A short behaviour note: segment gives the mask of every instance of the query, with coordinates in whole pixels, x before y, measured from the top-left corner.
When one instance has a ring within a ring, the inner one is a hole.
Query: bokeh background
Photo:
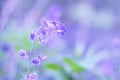
[[[27,71],[27,67],[28,63],[27,60],[23,60],[19,59],[17,52],[21,49],[27,50],[29,51],[31,47],[31,42],[29,39],[30,32],[31,32],[40,26],[40,23],[42,19],[52,18],[56,18],[65,24],[67,31],[64,35],[55,37],[49,41],[44,45],[39,44],[36,41],[33,51],[36,51],[42,53],[48,57],[40,66],[36,67],[32,66],[32,71],[37,71],[39,75],[39,80],[120,80],[120,0],[0,0],[0,80],[18,80],[25,75]]]

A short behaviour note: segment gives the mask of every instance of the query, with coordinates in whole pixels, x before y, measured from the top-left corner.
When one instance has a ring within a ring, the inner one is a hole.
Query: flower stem
[[[32,51],[34,45],[34,41],[32,41],[32,45],[29,53],[28,63],[29,61],[28,68],[28,72],[27,70],[28,74],[30,73],[31,63],[31,57],[30,59]]]

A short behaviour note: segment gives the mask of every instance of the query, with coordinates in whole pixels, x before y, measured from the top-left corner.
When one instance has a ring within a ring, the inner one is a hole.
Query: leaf
[[[84,68],[76,63],[75,64],[75,60],[74,62],[73,60],[68,58],[64,58],[64,61],[69,65],[72,70],[72,71],[77,72],[81,72],[85,70]]]
[[[55,70],[62,70],[62,67],[60,65],[53,63],[51,64],[46,64],[45,66],[50,69]]]
[[[46,64],[45,66],[50,69],[55,70],[59,72],[63,79],[64,80],[72,80],[72,77],[68,74],[66,73],[68,72],[65,72],[64,68],[58,64],[53,63],[51,64]]]

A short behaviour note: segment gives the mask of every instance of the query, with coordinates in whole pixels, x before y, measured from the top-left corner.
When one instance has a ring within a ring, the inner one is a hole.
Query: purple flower
[[[30,40],[33,41],[35,40],[35,33],[31,32],[33,33],[30,33]]]
[[[37,57],[41,60],[39,61],[44,61],[45,60],[47,56],[45,56],[41,54],[40,53]]]
[[[36,55],[38,56],[32,59],[32,63],[35,65],[40,65],[42,61],[44,61],[46,58],[47,57],[41,54],[38,54],[40,55]]]
[[[112,42],[112,46],[116,48],[120,48],[120,39],[118,38],[114,38]]]
[[[27,53],[27,52],[21,49],[22,50],[18,51],[19,57],[22,59],[28,58]]]
[[[37,80],[38,76],[36,72],[28,74],[26,77],[19,79],[22,80]]]
[[[65,25],[59,21],[51,20],[45,20],[42,24],[42,25],[37,32],[37,37],[38,35],[39,41],[40,43],[44,43],[47,42],[48,37],[55,34],[62,34],[63,35],[65,31],[66,33]]]
[[[62,33],[66,32],[65,27],[65,25],[59,21],[50,20],[46,20],[45,24],[46,22],[46,24],[43,25],[47,25],[47,29],[49,33],[54,34],[55,33],[62,32]]]
[[[60,34],[64,35],[64,32],[66,32],[65,25],[61,23],[57,23],[59,24],[56,24],[56,31],[59,35]]]
[[[31,73],[27,75],[27,80],[37,80],[38,76],[36,72],[32,73]]]
[[[45,37],[39,37],[39,43],[43,44],[47,42],[47,38]]]
[[[32,61],[33,64],[38,65],[41,63],[39,58],[37,57],[35,58],[33,58]]]

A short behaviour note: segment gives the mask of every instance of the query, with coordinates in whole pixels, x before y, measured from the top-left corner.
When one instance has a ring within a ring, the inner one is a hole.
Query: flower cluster
[[[47,21],[43,21],[42,24],[36,32],[32,33],[31,32],[30,39],[32,40],[36,40],[34,39],[38,38],[40,43],[44,43],[47,42],[47,38],[52,35],[56,34],[60,34],[64,35],[64,32],[66,32],[65,25],[59,21],[49,20],[45,20]]]
[[[32,58],[31,63],[35,65],[39,65],[40,64],[45,60],[47,56],[44,55],[40,53],[34,58]],[[19,57],[22,59],[27,59],[28,58],[28,54],[31,52],[25,52],[27,51],[20,49],[22,50],[18,51]],[[35,54],[37,53],[33,52],[31,53]]]
[[[40,54],[35,55],[37,54],[34,54],[36,53],[32,51],[34,41],[37,39],[40,41],[38,42],[42,44],[48,41],[48,37],[53,35],[56,34],[60,35],[61,33],[63,36],[65,31],[66,33],[65,25],[59,21],[51,20],[47,20],[43,21],[40,27],[34,32],[30,33],[30,39],[32,42],[32,47],[30,51],[28,52],[24,50],[21,49],[18,53],[20,58],[23,59],[24,59],[28,58],[29,62],[28,69],[28,74],[26,78],[21,80],[37,80],[38,76],[36,73],[30,73],[30,67],[29,67],[31,63],[35,65],[39,65],[46,59],[46,55],[45,57],[44,55],[39,53]],[[31,59],[30,55],[34,55],[32,56],[36,55],[36,56],[34,58],[32,57]]]
[[[28,57],[27,52],[26,51],[21,49],[18,53],[20,58],[23,59],[29,58]]]
[[[25,78],[19,79],[22,80],[37,80],[38,76],[36,72],[28,74]]]
[[[31,73],[27,75],[27,80],[37,80],[38,76],[36,72],[32,73]]]

